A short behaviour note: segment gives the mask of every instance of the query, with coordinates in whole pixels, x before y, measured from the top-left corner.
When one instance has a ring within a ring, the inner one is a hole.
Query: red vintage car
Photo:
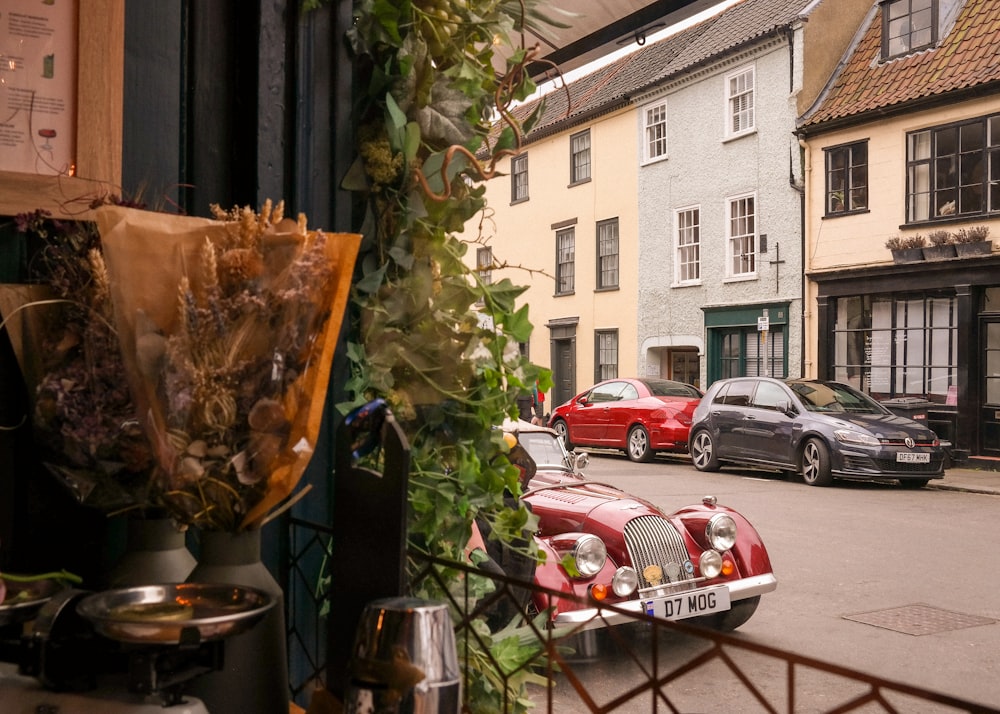
[[[602,381],[554,409],[548,423],[563,439],[568,449],[578,446],[604,447],[624,450],[632,461],[649,462],[657,451],[687,453],[689,430],[693,413],[703,394],[690,384],[657,378],[621,378]]]
[[[535,584],[585,599],[583,603],[558,599],[552,604],[542,592],[533,594],[538,612],[554,605],[554,624],[586,629],[618,624],[633,619],[628,615],[596,607],[597,603],[611,604],[624,610],[672,620],[694,618],[715,629],[732,630],[746,622],[756,611],[762,594],[775,590],[777,583],[766,548],[756,530],[741,514],[717,503],[714,496],[667,514],[654,505],[610,485],[587,480],[580,471],[587,455],[568,452],[554,429],[512,421],[504,427],[531,456],[534,472],[522,497],[540,521],[534,539],[547,558],[534,569]]]

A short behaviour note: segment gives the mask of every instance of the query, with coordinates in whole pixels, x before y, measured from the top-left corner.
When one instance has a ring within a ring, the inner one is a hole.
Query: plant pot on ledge
[[[992,253],[992,240],[974,241],[973,242],[959,243],[955,244],[956,253],[958,257],[970,257],[988,255]]]
[[[923,255],[923,259],[929,261],[950,259],[956,257],[956,246],[953,244],[941,244],[926,246],[921,249]]]
[[[917,247],[915,248],[907,248],[891,249],[892,258],[894,263],[901,264],[920,262],[924,260],[923,248]]]

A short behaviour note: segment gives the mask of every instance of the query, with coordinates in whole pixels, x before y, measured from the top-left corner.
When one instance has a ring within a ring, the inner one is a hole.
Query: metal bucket
[[[446,604],[413,598],[397,597],[373,601],[367,605],[358,624],[350,667],[350,679],[345,695],[345,714],[458,714],[461,707],[461,683],[453,628]]]

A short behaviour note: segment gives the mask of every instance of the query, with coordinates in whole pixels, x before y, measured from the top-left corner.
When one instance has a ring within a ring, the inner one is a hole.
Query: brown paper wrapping
[[[242,516],[239,529],[259,526],[268,513],[294,491],[315,448],[325,403],[332,360],[350,290],[351,277],[361,237],[356,234],[325,234],[324,267],[331,278],[308,290],[315,298],[315,314],[305,314],[298,302],[285,317],[296,324],[308,325],[309,338],[302,354],[287,354],[287,360],[295,371],[280,393],[259,395],[279,404],[288,426],[269,442],[273,448],[252,450],[258,460],[269,454],[265,488],[245,489],[233,480],[223,488],[209,488],[190,475],[178,475],[184,453],[179,453],[176,439],[171,433],[193,423],[172,404],[177,394],[169,394],[162,374],[153,372],[145,347],[175,340],[184,332],[182,288],[190,285],[189,295],[197,296],[210,289],[203,267],[206,241],[220,254],[233,244],[233,222],[172,215],[110,205],[96,210],[96,220],[100,230],[126,372],[139,415],[154,446],[164,482],[162,489],[169,506],[172,497],[187,502],[197,497],[209,500],[205,505],[221,514],[232,508]],[[289,268],[321,235],[317,233],[280,232],[273,227],[260,237],[261,269],[253,281],[253,294],[285,294]],[[241,325],[248,335],[234,351],[239,360],[266,366],[274,353],[288,348],[280,338],[280,324],[269,325],[261,321]],[[240,448],[246,447],[245,434],[233,433],[220,435],[221,441],[241,439]],[[248,414],[240,412],[234,432],[246,429]],[[237,492],[247,498],[240,504],[219,502],[235,498]],[[204,526],[190,508],[184,506],[196,525]],[[235,385],[234,391],[251,389],[253,385]],[[302,293],[301,282],[293,286]]]

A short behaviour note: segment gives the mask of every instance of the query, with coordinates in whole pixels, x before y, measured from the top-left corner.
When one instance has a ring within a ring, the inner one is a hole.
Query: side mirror
[[[582,452],[574,452],[570,455],[573,460],[573,472],[580,474],[589,464],[589,453],[580,451]]]
[[[787,416],[791,417],[796,415],[798,413],[796,411],[788,401],[781,400],[776,403],[776,408],[781,412]]]

